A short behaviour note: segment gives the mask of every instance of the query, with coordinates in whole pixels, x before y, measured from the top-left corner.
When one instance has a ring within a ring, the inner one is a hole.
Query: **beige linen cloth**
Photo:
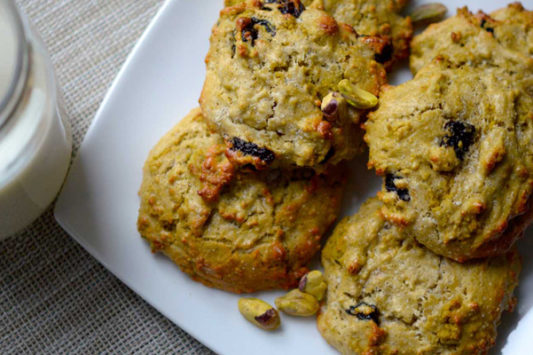
[[[112,275],[68,236],[56,223],[50,208],[41,218],[20,234],[0,243],[0,354],[41,353],[166,353],[207,354],[211,352],[161,315]],[[76,152],[106,92],[135,43],[162,4],[163,0],[17,0],[43,38],[51,54],[60,86],[64,94],[66,107],[73,128],[74,148]]]

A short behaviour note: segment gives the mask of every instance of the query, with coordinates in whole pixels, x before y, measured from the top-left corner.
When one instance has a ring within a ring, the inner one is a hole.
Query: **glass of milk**
[[[12,0],[0,0],[0,239],[10,236],[24,228],[41,215],[54,199],[62,184],[68,169],[71,156],[72,142],[70,127],[62,109],[51,62],[44,46],[25,18]]]

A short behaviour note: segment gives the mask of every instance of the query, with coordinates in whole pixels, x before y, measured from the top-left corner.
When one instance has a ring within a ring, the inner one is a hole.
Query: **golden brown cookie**
[[[365,124],[367,131],[365,138],[369,145],[370,158],[369,165],[386,178],[379,197],[385,204],[382,213],[391,221],[408,229],[416,239],[434,252],[460,261],[505,253],[533,219],[530,201],[533,187],[533,59],[499,42],[487,28],[481,27],[478,18],[464,9],[455,17],[431,26],[414,40],[412,62],[417,73],[413,80],[385,91],[380,99],[379,108],[371,114]]]
[[[344,354],[485,354],[495,342],[497,325],[504,310],[511,311],[516,301],[513,296],[521,266],[519,254],[514,250],[503,256],[461,264],[434,254],[420,245],[400,228],[386,221],[379,212],[382,204],[378,199],[371,199],[364,204],[358,214],[341,221],[329,239],[323,251],[322,257],[328,289],[326,301],[318,317],[318,328],[327,341]]]
[[[339,22],[351,25],[359,35],[368,36],[368,40],[372,42],[376,36],[386,39],[387,47],[376,55],[376,60],[384,65],[388,68],[393,64],[399,60],[407,58],[409,54],[409,46],[413,33],[413,27],[410,17],[404,17],[400,14],[406,5],[407,0],[301,0],[305,7],[311,6],[325,11],[332,16]],[[225,6],[232,6],[247,1],[245,0],[225,0]]]
[[[228,145],[228,155],[238,164],[264,168],[268,166],[279,166],[287,168],[298,166],[308,166],[320,171],[328,164],[336,164],[342,160],[353,158],[361,148],[361,134],[358,124],[367,111],[365,107],[344,105],[335,116],[325,116],[321,108],[324,98],[330,93],[340,90],[339,83],[347,79],[351,84],[376,96],[386,76],[383,66],[374,60],[375,54],[385,48],[386,43],[377,38],[370,44],[369,37],[358,36],[351,26],[339,24],[329,14],[314,8],[307,8],[298,0],[265,2],[252,1],[225,8],[212,32],[210,49],[206,59],[207,74],[200,102],[206,119],[223,135]]]
[[[485,23],[483,27],[494,30],[494,36],[500,43],[506,47],[533,57],[533,11],[529,11],[524,8],[520,2],[510,3],[507,7],[491,13],[490,18],[484,20],[492,23]],[[491,19],[495,21],[490,21]]]
[[[406,5],[407,0],[320,0],[324,10],[333,16],[337,21],[348,24],[354,27],[358,34],[372,37],[377,36],[386,37],[388,41],[387,48],[375,58],[380,62],[384,64],[387,68],[399,60],[407,58],[409,54],[409,47],[413,32],[412,20],[408,17],[403,17],[400,13]]]
[[[410,63],[413,74],[439,56],[444,56],[457,65],[466,63],[471,66],[485,65],[491,63],[498,66],[509,65],[508,62],[524,62],[524,57],[530,59],[533,54],[533,12],[527,11],[517,2],[507,7],[494,12],[490,16],[480,11],[476,14],[471,13],[466,7],[458,9],[457,15],[439,23],[432,24],[422,33],[414,38],[412,42]]]
[[[369,166],[385,177],[382,191],[377,195],[385,204],[382,213],[391,221],[408,229],[417,240],[436,253],[459,261],[505,253],[528,225],[533,217],[530,206],[530,197],[533,191],[533,96],[527,92],[533,83],[531,72],[525,76],[512,75],[501,69],[488,67],[482,70],[465,66],[451,69],[449,61],[441,60],[421,69],[413,80],[386,91],[381,98],[380,105],[365,124],[370,155]]]
[[[339,209],[342,191],[342,180],[340,171],[336,168],[330,168],[322,175],[316,175],[311,169],[298,169],[288,172],[277,169],[252,173],[237,172],[225,155],[226,146],[221,136],[209,130],[199,108],[195,109],[163,137],[150,153],[144,167],[144,174],[140,193],[141,203],[138,220],[138,229],[143,238],[149,242],[154,252],[163,252],[195,280],[212,287],[239,293],[269,289],[294,287],[302,275],[307,272],[306,264],[319,249],[321,237],[335,219]]]

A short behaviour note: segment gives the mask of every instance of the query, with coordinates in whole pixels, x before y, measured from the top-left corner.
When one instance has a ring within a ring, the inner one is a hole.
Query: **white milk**
[[[40,215],[54,199],[61,186],[67,171],[71,154],[71,138],[70,127],[62,119],[58,111],[55,81],[45,50],[37,39],[32,33],[26,33],[31,44],[30,67],[27,83],[17,108],[4,125],[0,127],[0,239],[9,236],[28,225]],[[9,36],[13,32],[1,30],[8,25],[7,14],[0,5],[0,48],[17,43],[15,36]],[[0,78],[10,76],[9,70],[14,67],[9,58],[0,58]],[[0,101],[3,94],[2,89],[7,90],[0,79]],[[7,51],[0,51],[1,55]]]

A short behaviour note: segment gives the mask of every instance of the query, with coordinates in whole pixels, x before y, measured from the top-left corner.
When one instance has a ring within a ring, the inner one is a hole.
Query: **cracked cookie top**
[[[494,37],[492,32],[480,27],[481,20],[463,8],[456,17],[430,27],[414,41],[412,62],[417,73],[414,79],[399,86],[384,90],[377,110],[371,113],[365,125],[370,157],[368,165],[386,178],[379,198],[386,204],[382,211],[386,218],[408,229],[418,241],[436,253],[459,261],[505,253],[533,219],[531,200],[533,189],[533,59],[505,46]]]
[[[409,56],[409,47],[413,32],[412,23],[410,17],[403,17],[400,13],[406,5],[407,0],[317,0],[314,4],[333,16],[338,21],[353,26],[357,33],[363,36],[379,36],[387,38],[387,48],[375,58],[388,68],[394,63]]]
[[[355,87],[377,96],[385,77],[383,66],[375,60],[375,55],[385,48],[386,43],[378,38],[371,44],[368,37],[359,36],[351,26],[337,23],[332,17],[323,11],[306,7],[300,0],[252,1],[230,6],[221,11],[220,17],[212,32],[210,49],[206,58],[207,70],[206,78],[200,101],[206,119],[223,135],[228,145],[229,156],[235,164],[253,166],[258,169],[270,166],[280,167],[308,166],[320,171],[327,165],[351,158],[361,149],[361,134],[358,124],[367,111],[350,105],[333,119],[325,116],[321,109],[322,101],[329,93],[339,91],[338,83],[346,79]],[[269,151],[273,161],[267,161],[242,151],[238,146]]]
[[[533,76],[518,77],[498,68],[487,68],[480,70],[466,66],[455,68],[447,61],[440,60],[421,69],[413,80],[385,91],[378,107],[365,124],[366,133],[365,138],[369,145],[369,166],[385,177],[383,187],[378,196],[386,204],[381,211],[387,219],[408,229],[418,241],[436,253],[459,261],[505,253],[533,218],[530,206],[530,197],[533,191],[533,95],[527,93],[533,88]]]
[[[318,316],[318,328],[327,341],[344,354],[484,354],[495,342],[497,325],[504,310],[512,310],[515,303],[513,291],[517,284],[520,267],[520,259],[516,249],[503,256],[461,264],[435,254],[421,246],[400,228],[386,221],[379,212],[383,204],[375,198],[367,201],[356,215],[344,219],[338,224],[323,250],[322,257],[325,278],[328,285],[326,300]]]
[[[481,66],[490,64],[496,66],[508,66],[512,63],[520,63],[533,57],[533,11],[527,11],[518,3],[514,3],[494,12],[490,16],[480,11],[476,14],[471,13],[466,7],[458,9],[457,15],[439,23],[432,24],[422,33],[414,38],[412,42],[410,62],[411,70],[415,73],[436,58],[440,56],[444,56],[458,65]]]
[[[485,21],[484,28],[493,28],[494,37],[503,45],[508,48],[518,51],[533,57],[533,11],[526,10],[518,1],[510,4],[506,7],[491,13],[488,20],[484,15]]]
[[[342,191],[342,181],[340,169],[331,167],[322,175],[316,175],[312,169],[295,169],[288,172],[276,169],[248,173],[237,171],[226,156],[226,146],[222,137],[209,129],[199,109],[195,109],[169,131],[151,151],[144,167],[143,181],[139,193],[141,200],[138,221],[138,231],[150,244],[154,252],[163,252],[173,260],[180,268],[194,279],[206,285],[234,292],[250,292],[267,289],[294,287],[302,275],[307,272],[306,264],[319,249],[321,237],[335,219],[339,209]]]
[[[389,68],[397,61],[407,58],[409,54],[409,46],[413,33],[413,27],[410,17],[403,17],[400,13],[406,5],[407,0],[302,0],[303,5],[307,7],[314,7],[323,10],[335,18],[336,21],[347,24],[352,26],[359,35],[368,37],[369,42],[373,41],[376,35],[386,40],[386,48],[376,55],[375,59]],[[231,6],[244,2],[247,0],[226,0],[224,5]]]

